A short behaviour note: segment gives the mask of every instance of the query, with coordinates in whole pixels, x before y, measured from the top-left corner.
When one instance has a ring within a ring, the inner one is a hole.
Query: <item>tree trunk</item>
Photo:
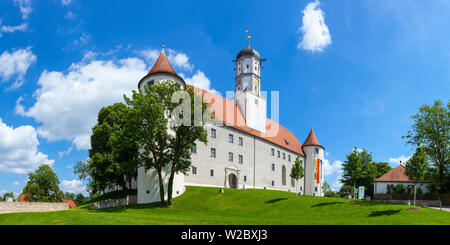
[[[159,182],[160,192],[160,199],[161,205],[162,207],[166,206],[164,204],[164,184],[162,176],[161,169],[157,169]]]
[[[414,184],[414,202],[413,206],[415,207],[416,201],[416,184]]]
[[[173,182],[175,170],[175,164],[172,162],[171,170],[169,179],[168,184],[168,206],[171,206],[172,204],[172,200],[173,186]]]

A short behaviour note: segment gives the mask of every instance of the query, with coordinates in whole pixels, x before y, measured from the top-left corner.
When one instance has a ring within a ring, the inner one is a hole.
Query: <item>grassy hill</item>
[[[320,224],[331,225],[338,224],[342,225],[365,224],[441,224],[450,225],[450,213],[421,207],[417,212],[408,210],[411,206],[370,201],[351,202],[346,199],[303,196],[299,198],[293,198],[295,194],[281,191],[263,190],[241,190],[225,189],[225,193],[219,194],[219,188],[193,187],[188,187],[186,192],[181,196],[174,199],[174,205],[169,208],[161,208],[156,204],[147,204],[98,210],[88,210],[87,205],[66,211],[42,213],[26,213],[4,214],[0,215],[0,224],[23,224],[86,225],[99,224],[103,225],[110,224],[118,225],[125,224],[254,224],[304,224],[311,225]]]

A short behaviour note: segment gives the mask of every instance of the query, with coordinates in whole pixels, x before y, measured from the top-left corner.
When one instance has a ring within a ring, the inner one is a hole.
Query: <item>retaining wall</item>
[[[5,202],[0,202],[0,214],[8,213],[31,212],[40,212],[59,211],[68,210],[69,208],[69,204],[67,203],[58,203],[36,202],[13,202],[9,203]]]
[[[136,204],[137,202],[137,196],[128,196],[125,198],[117,199],[113,200],[109,200],[103,201],[97,203],[93,203],[90,205],[90,209],[93,210],[99,209],[110,208],[114,207],[123,206],[131,204]]]

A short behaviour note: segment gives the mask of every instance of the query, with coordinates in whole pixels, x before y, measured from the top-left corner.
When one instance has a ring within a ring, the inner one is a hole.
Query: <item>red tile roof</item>
[[[30,202],[25,199],[25,194],[21,194],[18,200],[16,201],[19,202]]]
[[[303,144],[303,146],[319,146],[323,148],[324,148],[319,142],[313,130],[312,128],[307,138]]]
[[[226,99],[220,96],[205,90],[188,85],[188,88],[193,88],[196,93],[201,95],[208,104],[210,110],[216,120],[224,125],[228,126],[270,142],[299,154],[305,157],[301,144],[293,133],[277,123],[267,118],[266,119],[266,132],[262,133],[252,129],[247,126],[245,119],[238,107],[236,103],[229,99]]]
[[[374,180],[374,182],[411,182],[408,177],[405,173],[405,167],[402,165],[400,165],[388,172],[382,176]]]
[[[75,208],[76,206],[76,205],[72,200],[68,200],[62,199],[63,204],[64,203],[68,203],[69,204],[69,208]]]
[[[174,70],[165,54],[164,49],[163,49],[160,55],[148,74],[163,73],[168,73],[173,75],[178,76],[176,72]]]

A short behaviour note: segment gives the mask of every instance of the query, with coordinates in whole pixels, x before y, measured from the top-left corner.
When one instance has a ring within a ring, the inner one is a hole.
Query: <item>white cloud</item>
[[[23,19],[27,19],[29,14],[30,14],[33,9],[31,7],[31,0],[14,0],[15,5],[19,6],[21,14]]]
[[[331,36],[328,28],[324,20],[324,15],[323,11],[319,8],[320,2],[317,0],[316,1],[309,3],[302,12],[303,12],[302,26],[298,29],[303,35],[302,40],[298,44],[297,48],[311,51],[312,52],[321,52],[327,46],[332,43]]]
[[[39,89],[35,91],[33,97],[37,99],[34,104],[29,108],[24,108],[18,100],[16,107],[16,113],[24,116],[31,117],[41,124],[38,128],[38,135],[52,141],[65,139],[71,141],[79,149],[89,149],[89,138],[91,134],[91,129],[95,124],[97,120],[97,113],[102,107],[111,105],[114,103],[123,101],[123,94],[130,96],[132,91],[137,89],[137,83],[148,71],[144,62],[137,58],[129,58],[127,59],[122,59],[117,62],[100,60],[95,60],[88,63],[81,62],[76,64],[72,64],[67,74],[56,71],[43,71],[38,81]]]
[[[76,46],[82,46],[87,44],[90,40],[92,36],[86,33],[82,33],[82,34],[79,39],[76,40],[72,43]]]
[[[69,5],[70,4],[72,0],[63,0],[60,2],[64,5]]]
[[[328,176],[336,173],[339,174],[340,174],[343,172],[342,167],[343,162],[337,160],[332,164],[329,163],[328,159],[324,159],[323,162],[323,164],[324,176]]]
[[[167,58],[168,58],[170,63],[175,67],[184,70],[192,71],[194,67],[194,65],[190,64],[189,61],[189,57],[185,54],[172,49],[164,49],[167,54]],[[161,50],[155,49],[147,49],[139,52],[140,55],[144,57],[149,64],[153,65],[159,56],[161,52]]]
[[[19,31],[23,31],[27,30],[28,26],[27,22],[22,24],[17,26],[2,26],[0,32],[0,33],[2,32],[13,33]]]
[[[61,189],[63,192],[76,193],[85,192],[86,190],[86,188],[80,180],[72,179],[74,180],[63,180],[61,184]]]
[[[210,91],[217,94],[218,92],[215,90],[211,88],[211,83],[209,78],[205,76],[205,75],[202,71],[198,70],[197,71],[193,76],[189,78],[185,78],[185,75],[183,74],[179,74],[185,81],[186,83],[202,89]]]
[[[70,147],[65,151],[59,152],[58,153],[59,157],[63,157],[64,155],[68,155],[72,152],[73,148],[73,146],[72,146]]]
[[[71,11],[68,11],[64,17],[67,19],[72,20],[76,19],[75,18],[75,14]]]
[[[405,161],[408,161],[411,157],[412,156],[407,156],[407,157],[403,155],[399,156],[401,157],[394,158],[390,157],[389,160],[390,163],[397,164],[397,165],[400,164],[400,160],[403,165],[407,162]]]
[[[37,136],[37,132],[33,126],[21,126],[17,128],[9,127],[0,119],[0,172],[23,174],[33,170],[43,164],[53,165],[54,160],[49,160],[48,156],[38,151],[39,142]]]
[[[12,183],[14,184],[12,185],[18,186],[20,184],[18,183],[20,182],[16,181]]]
[[[23,83],[23,79],[30,65],[36,61],[36,56],[32,52],[30,47],[29,47],[25,49],[19,49],[12,52],[4,51],[0,56],[0,77],[3,82],[9,81],[12,76],[16,76],[16,81],[11,87],[12,89],[20,87]]]

